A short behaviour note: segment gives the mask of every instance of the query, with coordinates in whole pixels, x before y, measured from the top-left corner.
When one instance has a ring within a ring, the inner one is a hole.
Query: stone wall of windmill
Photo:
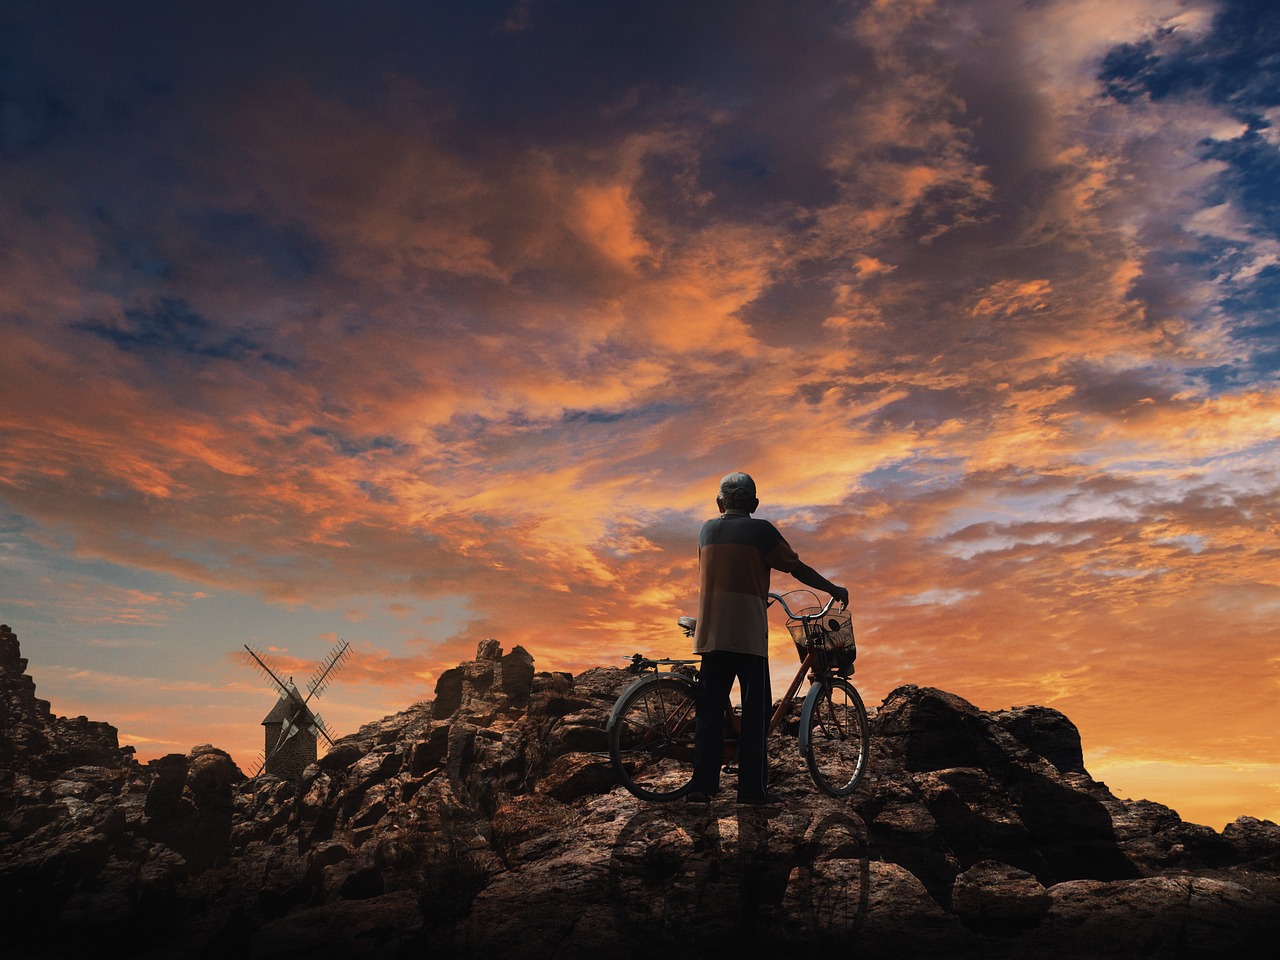
[[[264,754],[266,759],[261,772],[284,779],[300,779],[306,767],[317,760],[317,739],[308,726],[300,724],[298,731],[281,745],[280,739],[291,716],[291,702],[282,697],[262,721],[264,728]]]

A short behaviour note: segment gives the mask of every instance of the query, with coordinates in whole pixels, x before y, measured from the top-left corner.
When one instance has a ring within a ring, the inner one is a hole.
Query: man
[[[699,543],[700,595],[694,651],[702,657],[700,694],[696,716],[694,773],[688,801],[706,802],[719,791],[719,774],[724,761],[724,710],[735,677],[739,683],[742,703],[741,734],[738,755],[738,802],[750,804],[778,803],[781,799],[767,791],[766,743],[772,703],[768,666],[768,626],[766,612],[771,568],[789,573],[800,583],[835,596],[844,607],[848,605],[848,590],[829,581],[800,560],[773,524],[750,516],[759,507],[754,479],[736,471],[722,478],[716,502],[721,515],[702,526]]]

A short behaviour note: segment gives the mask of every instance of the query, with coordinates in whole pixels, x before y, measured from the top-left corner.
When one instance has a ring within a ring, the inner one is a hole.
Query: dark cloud
[[[258,216],[247,212],[214,210],[191,215],[200,232],[200,246],[205,248],[207,256],[220,258],[243,278],[245,273],[260,271],[268,275],[263,279],[287,283],[302,281],[319,273],[324,267],[323,255],[314,239],[296,228],[265,224]]]
[[[1274,280],[1280,259],[1280,140],[1269,136],[1280,101],[1280,17],[1273,4],[1251,0],[1230,0],[1219,5],[1209,30],[1196,35],[1167,27],[1140,41],[1117,46],[1103,59],[1099,77],[1109,95],[1124,103],[1203,102],[1221,106],[1242,123],[1241,135],[1228,139],[1207,138],[1196,147],[1204,159],[1225,165],[1207,201],[1248,211],[1248,220],[1207,226],[1180,250],[1157,253],[1152,259],[1152,275],[1181,269],[1216,279],[1224,290],[1223,305],[1237,320],[1233,334],[1252,371],[1275,371],[1277,344],[1268,319],[1278,303]],[[1168,285],[1156,283],[1141,290],[1154,301]]]
[[[74,328],[103,338],[122,351],[143,353],[162,363],[175,359],[236,362],[260,361],[277,366],[290,366],[289,361],[264,349],[262,344],[240,334],[227,335],[183,299],[163,299],[149,307],[126,308],[120,323],[88,320],[73,324]]]
[[[1099,78],[1109,94],[1125,101],[1142,95],[1158,99],[1203,95],[1215,102],[1229,105],[1247,112],[1280,104],[1280,19],[1273,4],[1263,0],[1225,0],[1217,5],[1211,30],[1202,35],[1192,35],[1173,27],[1161,27],[1153,35],[1136,42],[1119,44],[1103,58]]]

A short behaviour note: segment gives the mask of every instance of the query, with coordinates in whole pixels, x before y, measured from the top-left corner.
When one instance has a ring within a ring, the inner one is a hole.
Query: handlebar
[[[790,591],[786,594],[769,593],[770,602],[776,601],[780,603],[787,616],[793,620],[808,621],[818,619],[826,614],[836,599],[834,595],[830,597],[825,605],[818,612],[810,614],[798,614],[793,612],[786,603],[785,597],[794,592],[810,592],[808,591]]]

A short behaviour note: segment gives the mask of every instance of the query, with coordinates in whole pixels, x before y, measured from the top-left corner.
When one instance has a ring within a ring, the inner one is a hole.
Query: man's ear
[[[753,498],[750,506],[747,512],[749,513],[753,513],[757,510],[759,506],[759,502],[758,498]]]
[[[716,500],[716,504],[719,512],[722,514],[726,511],[726,507],[722,497],[717,496]]]

